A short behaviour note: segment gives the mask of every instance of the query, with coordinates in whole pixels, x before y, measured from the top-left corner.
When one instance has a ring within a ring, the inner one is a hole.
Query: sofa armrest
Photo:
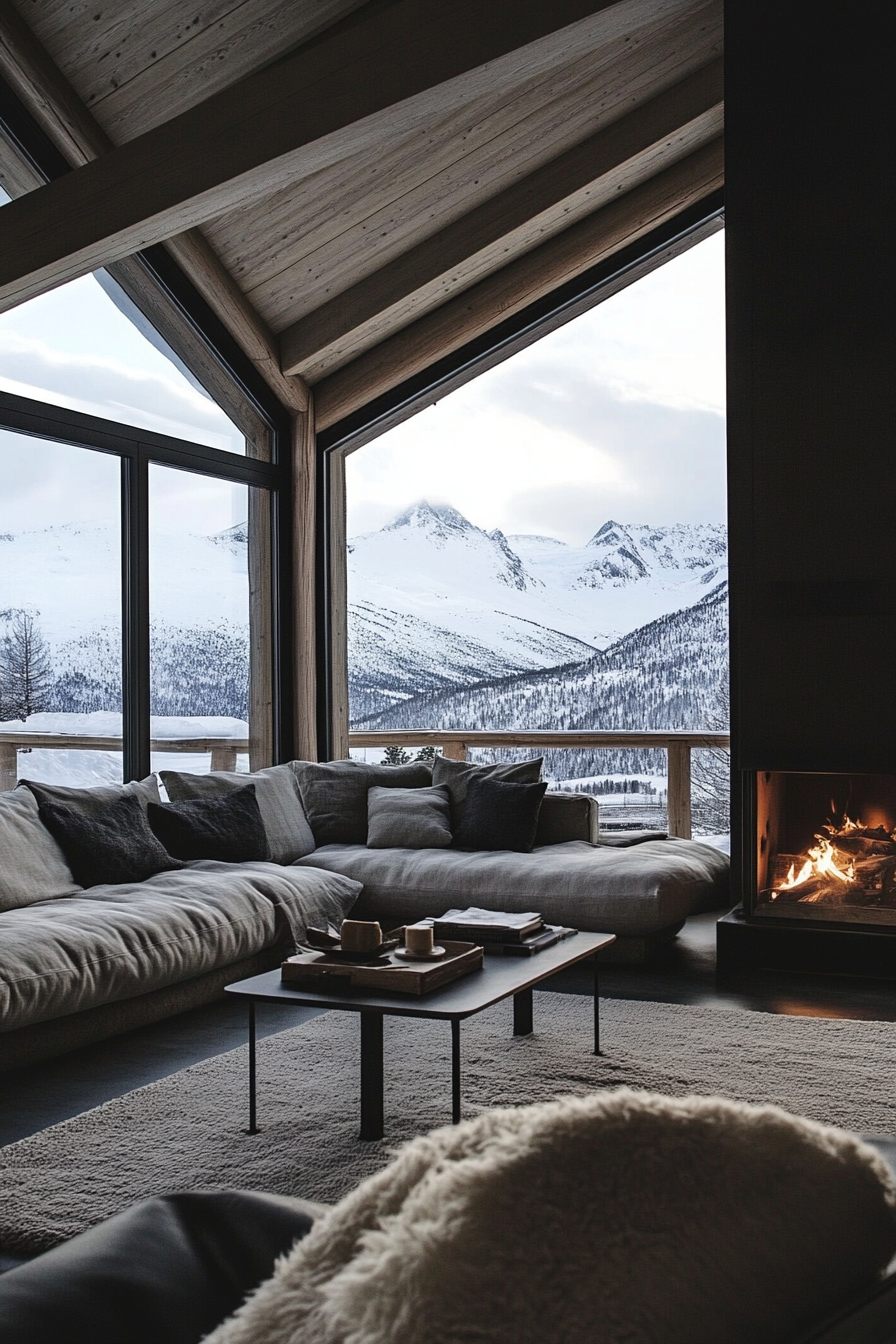
[[[545,794],[540,811],[535,842],[536,847],[574,840],[584,840],[596,845],[598,837],[598,806],[596,798],[589,794],[572,792],[549,791]]]

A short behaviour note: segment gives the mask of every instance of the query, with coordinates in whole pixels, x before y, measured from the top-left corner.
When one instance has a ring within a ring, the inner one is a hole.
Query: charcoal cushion
[[[452,842],[449,814],[449,794],[446,788],[436,787],[412,789],[374,787],[368,791],[368,847],[377,848],[397,847],[414,849],[429,848],[447,848]]]
[[[368,825],[368,790],[375,786],[387,788],[419,788],[432,786],[432,769],[428,762],[416,762],[401,766],[373,765],[351,759],[325,763],[295,761],[290,764],[296,776],[303,804],[317,846],[328,844],[366,844]]]
[[[33,903],[70,895],[79,890],[59,844],[41,821],[36,797],[27,789],[20,787],[12,791],[0,793],[0,912],[22,908]]]
[[[547,783],[515,783],[485,776],[475,776],[469,781],[460,820],[454,829],[454,848],[472,851],[509,851],[528,853],[533,849],[542,800],[547,788]]]
[[[164,804],[150,804],[148,811],[149,825],[170,854],[179,859],[190,860],[204,859],[237,863],[269,859],[269,848],[266,833],[255,793],[255,785],[249,784],[222,796]]]
[[[250,783],[254,785],[256,798],[266,833],[272,862],[288,865],[313,851],[315,842],[303,808],[295,776],[289,765],[283,764],[248,774],[220,771],[200,775],[173,771],[161,771],[160,775],[169,798],[173,802],[221,797]]]
[[[472,780],[478,778],[491,778],[514,783],[536,783],[540,780],[543,757],[536,758],[520,762],[500,763],[489,765],[477,765],[470,762],[452,760],[437,755],[433,763],[433,785],[448,787],[451,803],[451,829],[456,830],[461,820],[468,787]]]
[[[40,818],[59,844],[76,881],[84,887],[142,881],[158,873],[182,866],[163,846],[150,829],[140,798],[131,793],[125,794],[92,815],[60,803],[39,802]]]

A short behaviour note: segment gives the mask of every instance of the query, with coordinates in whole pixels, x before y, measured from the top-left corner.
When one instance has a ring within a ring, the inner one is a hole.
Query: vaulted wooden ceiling
[[[314,386],[320,425],[332,422],[708,194],[722,183],[721,0],[552,0],[551,4],[508,0],[214,0],[195,11],[171,0],[0,0],[0,71],[74,170],[42,186],[8,141],[0,144],[5,179],[20,198],[0,211],[0,309],[163,240],[284,401],[297,406]]]

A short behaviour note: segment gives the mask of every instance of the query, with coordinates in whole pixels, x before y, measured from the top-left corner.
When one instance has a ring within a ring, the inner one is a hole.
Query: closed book
[[[519,929],[496,924],[492,925],[475,923],[471,925],[450,923],[436,920],[434,924],[434,936],[437,942],[443,939],[466,940],[482,944],[487,943],[521,943],[527,938],[538,932],[545,926],[540,918],[536,921]]]
[[[546,925],[542,930],[527,938],[520,943],[489,944],[486,949],[490,953],[499,952],[504,955],[525,956],[533,955],[575,934],[578,930],[563,927]]]

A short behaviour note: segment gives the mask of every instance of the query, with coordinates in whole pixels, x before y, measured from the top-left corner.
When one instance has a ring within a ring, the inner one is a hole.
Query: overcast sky
[[[725,517],[723,235],[718,234],[350,456],[347,463],[349,536],[382,526],[417,498],[450,502],[481,527],[554,536],[581,545],[610,517],[623,522],[723,521]],[[93,277],[84,277],[0,316],[0,388],[222,447],[240,448],[239,434],[219,409],[123,315]],[[117,481],[111,460],[0,431],[0,530],[11,531],[69,521],[96,521],[117,507]],[[246,494],[184,473],[164,472],[156,479],[169,521],[198,532],[214,532],[238,522]]]
[[[349,536],[380,527],[417,498],[449,502],[481,527],[554,536],[581,545],[606,521],[660,523],[725,520],[725,388],[723,236],[719,233],[351,455],[347,462]]]

